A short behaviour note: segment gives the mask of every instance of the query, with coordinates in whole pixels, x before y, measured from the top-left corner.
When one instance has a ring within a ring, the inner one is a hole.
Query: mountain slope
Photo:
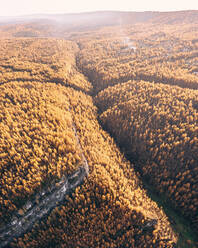
[[[0,18],[0,36],[7,37],[62,37],[67,36],[69,32],[88,31],[110,26],[117,26],[118,28],[127,25],[148,24],[155,25],[162,24],[160,25],[193,24],[191,23],[198,24],[198,11],[194,10],[195,11],[187,11],[165,12],[154,12],[150,11],[144,12],[130,12],[108,11],[91,12],[85,13],[71,14],[49,15],[39,15],[23,16],[14,18],[10,17],[4,18]]]
[[[2,208],[0,212],[1,228],[10,222],[17,221],[26,214],[25,206],[33,201],[35,195],[44,190],[50,194],[50,188],[57,187],[63,176],[67,177],[83,164],[84,155],[89,165],[89,175],[85,182],[74,191],[48,215],[43,218],[30,230],[24,235],[11,243],[11,247],[67,247],[71,246],[88,247],[140,247],[144,246],[159,247],[173,247],[177,240],[177,236],[173,231],[165,214],[147,195],[144,191],[133,167],[120,152],[112,138],[103,130],[97,120],[98,114],[92,98],[86,92],[90,84],[82,74],[83,82],[76,90],[75,75],[79,76],[71,51],[75,47],[73,42],[47,40],[47,44],[51,44],[50,50],[55,56],[47,56],[46,51],[46,40],[30,39],[12,40],[14,47],[12,47],[9,40],[5,40],[1,65],[6,72],[1,75],[2,84],[0,88],[1,95],[1,121],[0,144],[1,154],[0,158],[1,166],[1,182],[0,199]],[[46,76],[51,67],[56,72],[57,79],[60,74],[58,68],[65,72],[63,80],[52,80]],[[31,70],[34,63],[47,66],[43,77],[37,70],[34,75]],[[28,73],[21,73],[20,79],[16,81],[8,80],[7,72],[13,80],[17,79],[16,71]],[[63,48],[67,50],[62,56],[69,60],[63,61],[58,51]],[[36,203],[41,207],[42,198],[37,198]],[[65,69],[71,64],[72,75]],[[25,45],[27,52],[18,50]],[[42,53],[36,56],[38,51]],[[75,126],[76,134],[73,127]]]

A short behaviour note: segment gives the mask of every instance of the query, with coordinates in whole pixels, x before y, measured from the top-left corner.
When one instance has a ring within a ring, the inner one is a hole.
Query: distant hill
[[[113,26],[131,24],[145,23],[156,24],[187,24],[198,23],[198,11],[194,10],[189,11],[163,12],[154,12],[150,11],[144,12],[129,12],[109,11],[89,12],[85,13],[67,14],[43,14],[31,15],[15,17],[0,17],[0,29],[4,34],[4,36],[25,37],[57,36],[60,37],[63,32],[74,31],[83,31],[92,29],[99,28],[106,26]]]
[[[156,11],[134,12],[112,11],[106,11],[86,12],[82,13],[60,14],[41,14],[29,15],[13,17],[0,17],[0,23],[21,23],[40,20],[41,21],[51,20],[55,22],[69,25],[81,24],[82,27],[86,25],[90,26],[111,25],[117,25],[121,22],[128,24],[143,22],[147,22],[147,21],[155,23],[158,22],[167,24],[176,23],[181,23],[179,22],[187,23],[198,22],[198,10],[188,10],[186,11],[182,11],[160,12]]]

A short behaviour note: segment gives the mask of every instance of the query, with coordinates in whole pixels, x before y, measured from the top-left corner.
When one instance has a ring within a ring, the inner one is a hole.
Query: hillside
[[[48,15],[41,14],[39,15],[21,16],[13,18],[9,17],[0,17],[0,36],[5,37],[67,37],[71,35],[71,33],[90,31],[94,31],[106,27],[132,25],[144,24],[159,25],[179,25],[198,24],[198,11],[187,11],[165,12],[154,12],[150,11],[140,12],[132,12],[110,11],[100,11],[98,12],[93,12],[70,14]]]
[[[198,201],[198,171],[197,167],[198,147],[198,90],[197,63],[198,43],[196,39],[198,27],[196,10],[169,13],[151,12],[106,12],[63,15],[44,15],[22,17],[17,20],[3,20],[0,29],[0,163],[0,247],[91,247],[131,247],[172,248],[197,247]]]
[[[104,126],[111,132],[121,146],[125,148],[126,152],[137,164],[137,168],[155,189],[162,194],[167,196],[174,206],[181,210],[183,215],[192,220],[195,230],[198,222],[197,216],[198,205],[197,198],[197,180],[198,176],[197,163],[197,136],[198,130],[197,125],[198,119],[198,114],[197,110],[194,106],[198,98],[198,92],[171,86],[165,86],[162,84],[157,84],[141,81],[131,81],[109,88],[100,93],[97,98],[98,105],[107,110],[102,113],[100,117]]]

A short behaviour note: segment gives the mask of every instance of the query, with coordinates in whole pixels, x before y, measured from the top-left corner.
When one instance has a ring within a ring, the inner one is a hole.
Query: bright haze
[[[98,1],[90,0],[82,0],[84,1],[76,0],[5,0],[7,1],[1,0],[0,16],[17,16],[22,15],[41,14],[49,14],[70,13],[74,13],[96,11],[110,10],[125,11],[168,11],[191,10],[198,10],[198,1],[196,0],[180,1],[182,0],[168,0],[164,1],[154,0],[140,0],[136,1],[128,0],[102,0]]]

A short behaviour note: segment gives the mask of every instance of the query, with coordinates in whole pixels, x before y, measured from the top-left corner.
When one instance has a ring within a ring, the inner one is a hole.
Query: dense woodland
[[[53,84],[43,84],[36,82],[14,82],[16,81],[1,85],[0,102],[1,108],[0,116],[1,120],[0,127],[1,143],[0,152],[1,166],[0,171],[1,183],[1,195],[0,199],[1,205],[1,211],[0,213],[2,218],[7,217],[8,212],[16,210],[22,203],[36,191],[40,189],[45,183],[49,184],[51,179],[60,179],[63,175],[72,171],[78,166],[81,161],[81,152],[76,141],[72,125],[72,117],[69,110],[70,104],[64,90]]]
[[[68,32],[62,27],[61,38],[50,37],[54,27],[49,25],[17,24],[18,37],[13,32],[15,25],[0,26],[0,194],[0,228],[11,221],[13,215],[17,213],[23,215],[23,204],[42,189],[58,182],[63,175],[68,175],[82,165],[83,155],[88,160],[89,174],[84,183],[71,194],[66,197],[65,202],[53,210],[51,214],[36,224],[31,231],[11,243],[11,247],[130,247],[172,248],[177,247],[197,247],[198,241],[192,237],[198,233],[198,114],[198,42],[196,38],[198,30],[196,13],[189,12],[180,24],[182,13],[178,13],[174,18],[170,15],[155,15],[145,23],[130,23],[130,14],[123,25],[105,27],[101,26],[92,30],[78,30]],[[150,197],[144,187],[144,182],[151,186],[157,194],[167,200],[168,206],[189,222],[192,235],[186,236],[174,228],[174,222]]]
[[[194,228],[197,228],[198,195],[197,188],[198,173],[197,162],[198,149],[197,145],[198,141],[198,125],[198,115],[197,106],[198,92],[187,89],[183,89],[173,86],[165,86],[162,84],[156,84],[143,81],[129,81],[129,82],[110,87],[106,90],[100,92],[96,99],[98,104],[107,110],[102,113],[100,117],[104,125],[113,135],[121,146],[125,148],[128,155],[136,161],[137,167],[148,180],[150,184],[154,185],[157,191],[168,196],[174,205],[178,207],[186,217],[191,218]]]
[[[75,55],[78,50],[78,46],[76,43],[69,41],[52,39],[44,38],[40,39],[26,38],[21,38],[17,39],[0,39],[0,52],[1,56],[0,61],[0,84],[2,84],[13,81],[21,81],[48,82],[59,83],[63,85],[71,85],[86,92],[88,92],[92,89],[92,85],[86,79],[83,74],[79,73],[76,67],[75,62]]]

